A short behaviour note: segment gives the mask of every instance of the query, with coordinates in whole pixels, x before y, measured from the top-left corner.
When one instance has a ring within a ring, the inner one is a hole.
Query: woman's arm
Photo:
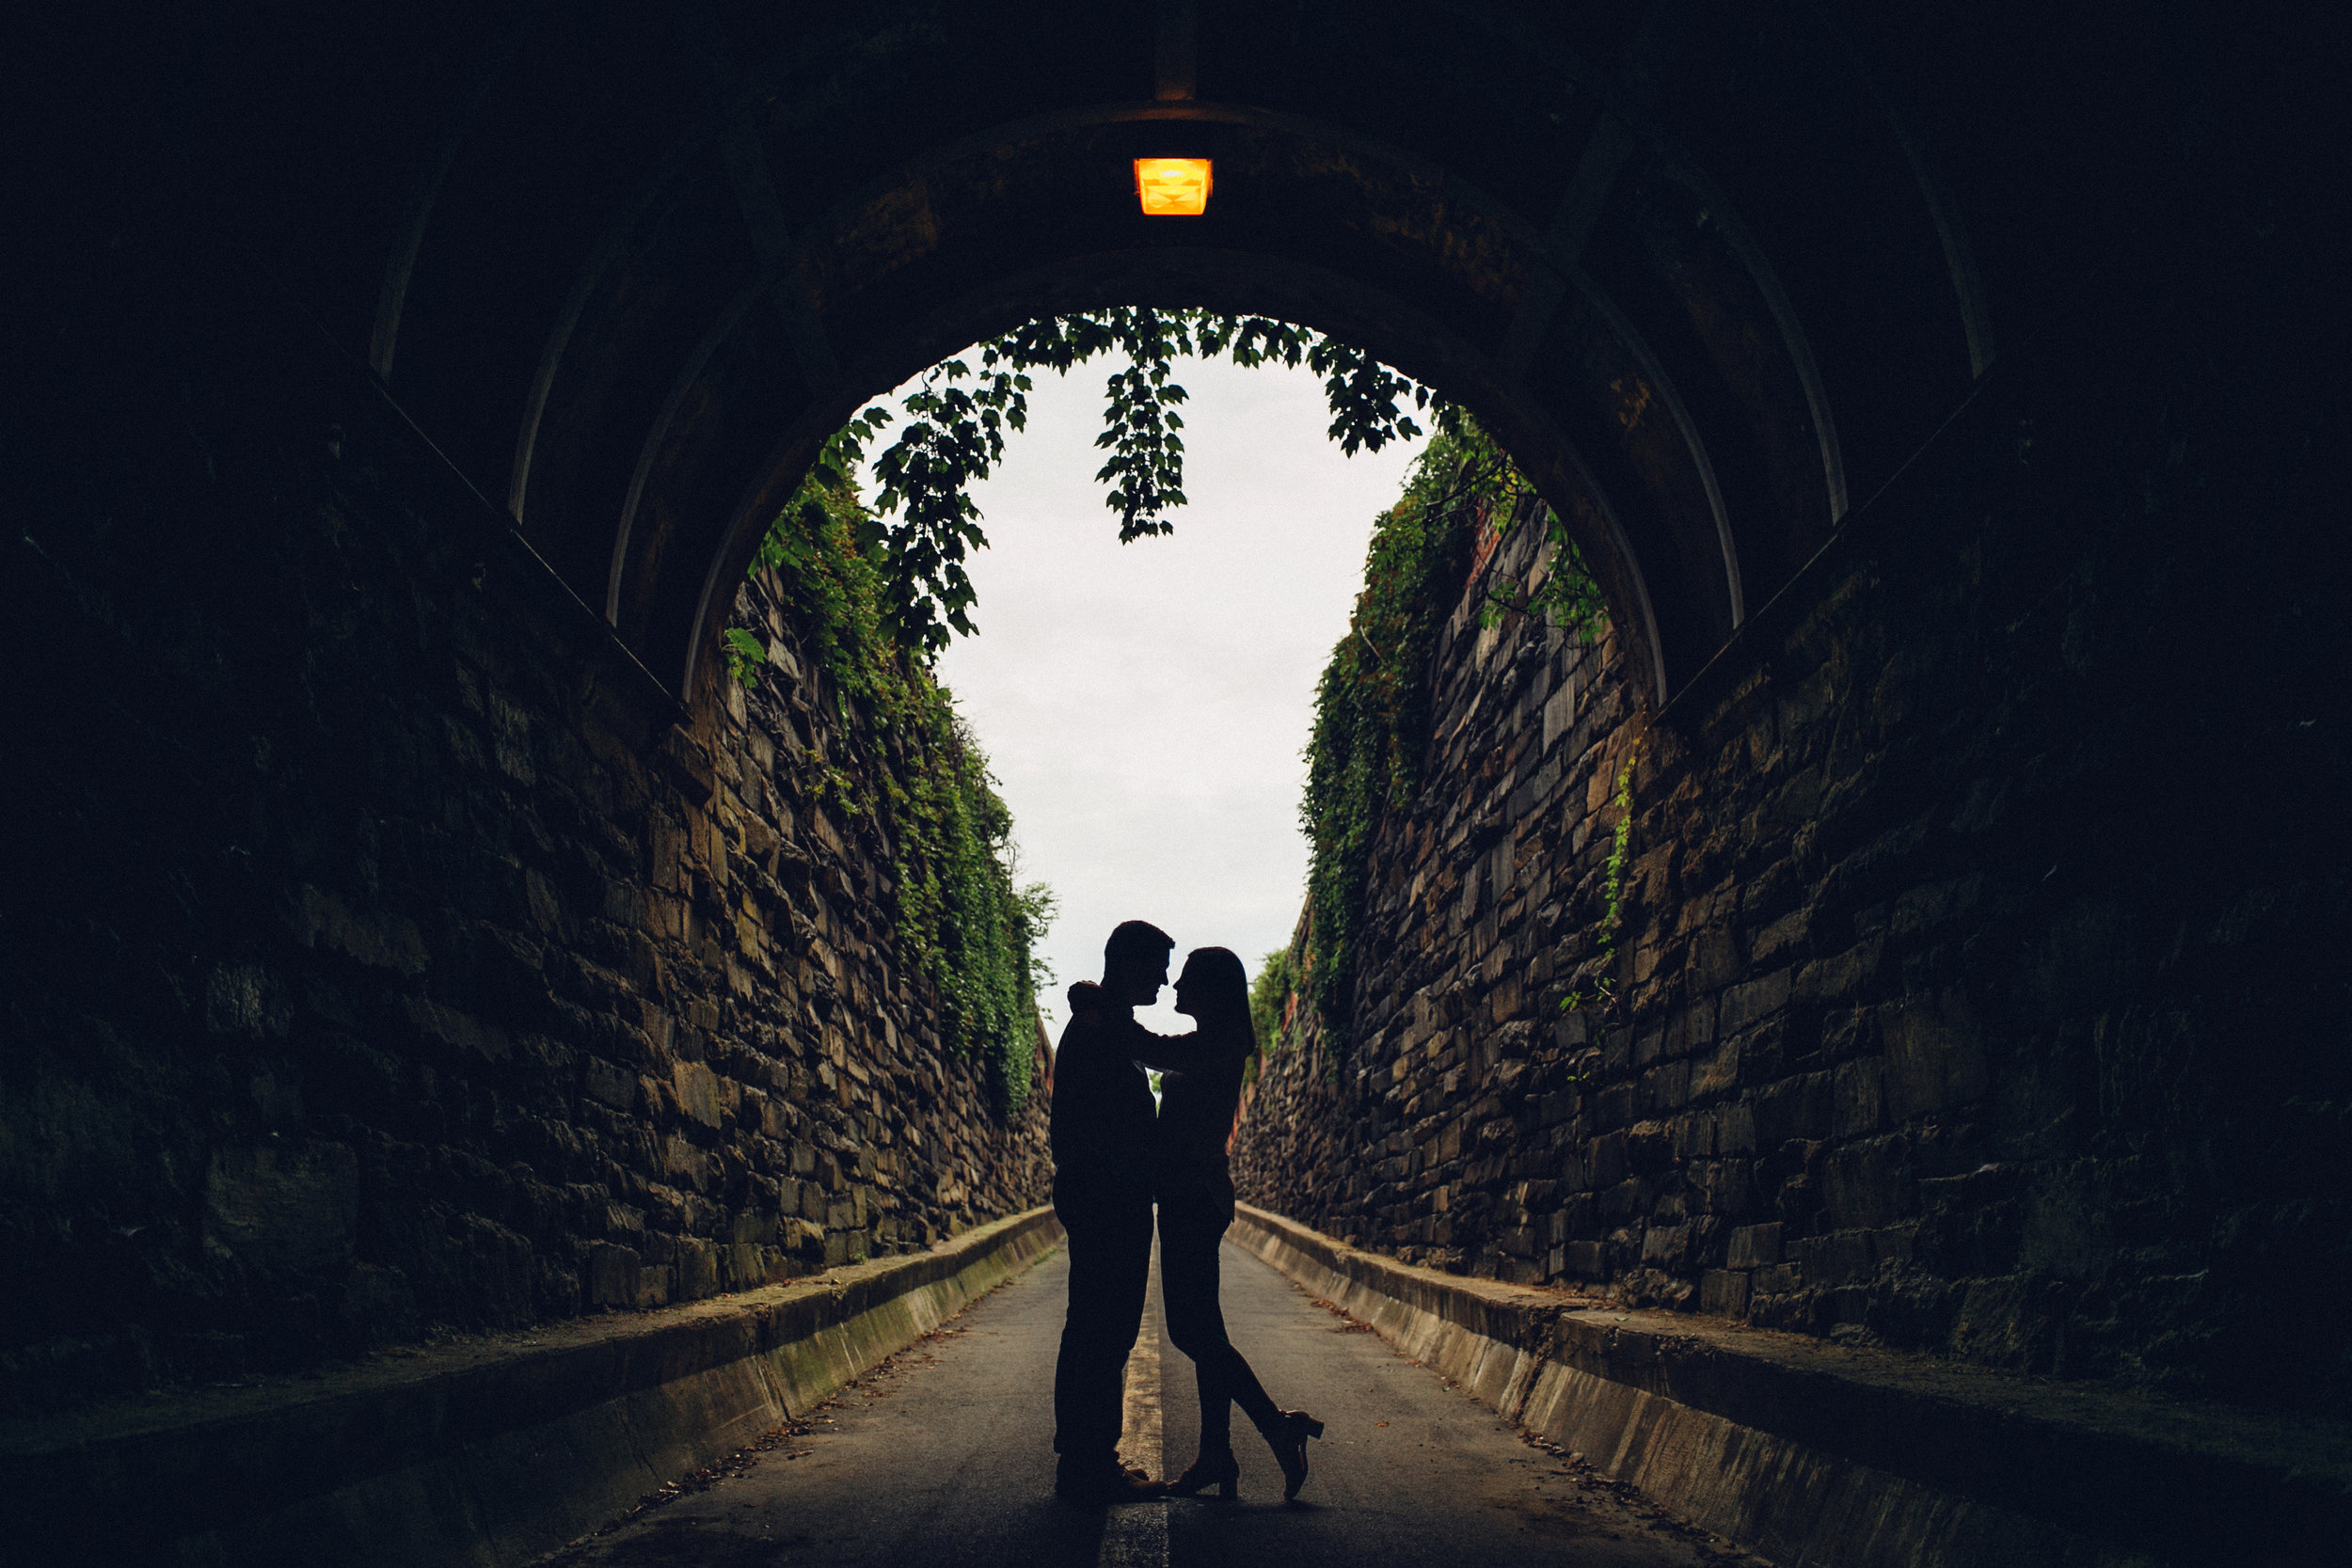
[[[1164,1037],[1138,1028],[1139,1053],[1135,1058],[1155,1071],[1180,1076],[1200,1070],[1213,1063],[1216,1054],[1198,1031],[1180,1036]]]
[[[1154,1071],[1176,1075],[1198,1072],[1225,1062],[1228,1058],[1248,1053],[1240,1037],[1222,1031],[1194,1031],[1181,1036],[1161,1036],[1137,1026],[1131,1037],[1136,1053],[1134,1059]],[[1073,982],[1065,993],[1074,1016],[1107,1016],[1106,999],[1099,985],[1090,981]]]
[[[1141,1060],[1158,1071],[1181,1074],[1218,1069],[1236,1070],[1250,1050],[1248,1032],[1220,1028],[1202,1028],[1179,1037],[1162,1037],[1143,1032],[1143,1038],[1150,1043]]]

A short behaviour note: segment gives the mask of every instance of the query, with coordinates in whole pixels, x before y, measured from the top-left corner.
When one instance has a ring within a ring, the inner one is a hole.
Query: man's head
[[[1142,921],[1127,921],[1115,927],[1105,944],[1103,988],[1116,1004],[1123,1006],[1148,1006],[1156,1001],[1160,989],[1166,984],[1169,956],[1174,944],[1171,938],[1155,927]]]

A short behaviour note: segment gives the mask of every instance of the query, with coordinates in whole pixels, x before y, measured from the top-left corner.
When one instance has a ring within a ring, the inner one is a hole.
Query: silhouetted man
[[[1155,1105],[1138,1056],[1148,1035],[1132,1016],[1132,1007],[1152,1004],[1166,982],[1172,939],[1148,923],[1130,921],[1116,927],[1105,945],[1102,1007],[1073,1019],[1062,1034],[1055,1063],[1050,1142],[1056,1165],[1054,1202],[1067,1234],[1070,1263],[1068,1308],[1055,1380],[1058,1491],[1082,1501],[1113,1501],[1158,1495],[1159,1487],[1122,1470],[1116,1448],[1122,1427],[1125,1364],[1138,1334],[1147,1285],[1153,1227],[1152,1185]]]

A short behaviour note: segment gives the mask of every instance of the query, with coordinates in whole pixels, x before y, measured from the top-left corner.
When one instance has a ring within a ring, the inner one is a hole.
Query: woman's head
[[[1251,1029],[1246,973],[1242,960],[1228,948],[1214,946],[1192,950],[1176,983],[1176,1010],[1192,1016],[1205,1030],[1237,1030],[1247,1033]]]

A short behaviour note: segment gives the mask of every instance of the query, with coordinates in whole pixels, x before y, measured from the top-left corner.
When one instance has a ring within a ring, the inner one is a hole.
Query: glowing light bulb
[[[1212,162],[1205,158],[1138,158],[1134,161],[1136,187],[1144,215],[1199,215],[1203,214],[1212,189]]]

